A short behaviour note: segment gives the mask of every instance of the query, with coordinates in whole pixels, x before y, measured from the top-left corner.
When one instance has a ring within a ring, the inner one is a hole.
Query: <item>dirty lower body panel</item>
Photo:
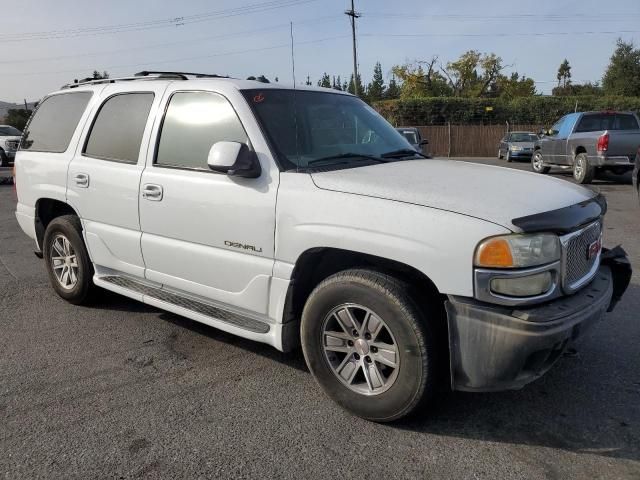
[[[449,327],[452,388],[456,390],[473,391],[490,391],[520,388],[544,374],[562,354],[569,343],[581,335],[608,310],[615,295],[617,271],[612,266],[602,265],[590,284],[573,295],[559,299],[535,307],[512,308],[496,306],[465,297],[449,296],[446,305]]]

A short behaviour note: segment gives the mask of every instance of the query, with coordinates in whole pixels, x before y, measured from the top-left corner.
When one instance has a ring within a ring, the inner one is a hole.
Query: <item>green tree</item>
[[[563,62],[560,65],[557,73],[558,87],[561,87],[565,89],[571,84],[571,67],[568,60],[565,58]]]
[[[400,95],[403,98],[432,97],[448,96],[452,94],[446,78],[438,71],[436,65],[439,57],[434,57],[429,61],[420,61],[392,67],[393,76],[401,80]]]
[[[495,96],[498,90],[497,83],[498,79],[503,75],[504,66],[500,57],[493,53],[483,54],[475,50],[470,50],[462,54],[459,59],[453,62],[448,62],[446,67],[441,67],[441,71],[447,79],[454,96],[463,97],[488,97]]]
[[[366,98],[366,93],[362,83],[360,74],[358,74],[357,81],[357,88],[359,96],[364,99]],[[354,81],[354,77],[352,73],[350,79],[347,89],[348,93],[355,94]]]
[[[325,72],[322,77],[317,83],[318,86],[321,87],[327,88],[331,88],[331,80],[328,74]]]
[[[602,83],[604,91],[607,95],[640,96],[640,49],[634,48],[633,42],[625,42],[621,39],[618,39],[616,48],[610,59],[610,62],[604,75]]]
[[[6,124],[10,125],[22,131],[23,131],[25,127],[27,122],[31,116],[32,110],[28,109],[9,109],[5,118]]]
[[[508,77],[504,75],[499,75],[495,84],[495,96],[509,99],[519,97],[526,97],[536,95],[535,83],[533,79],[525,76],[525,75],[520,76],[518,72],[514,72]]]
[[[335,75],[332,79],[332,87],[333,89],[341,91],[342,89],[342,84],[341,77],[338,75],[336,79]]]
[[[600,96],[604,95],[603,87],[597,82],[594,83],[589,82],[582,84],[570,84],[565,87],[559,86],[552,88],[552,96]]]
[[[380,62],[376,62],[374,67],[374,71],[372,81],[368,84],[367,89],[367,97],[371,102],[380,100],[384,98],[385,90],[384,80],[383,76],[382,69]]]
[[[396,80],[395,75],[392,75],[392,77],[387,88],[385,92],[384,99],[396,99],[400,98],[401,90]]]

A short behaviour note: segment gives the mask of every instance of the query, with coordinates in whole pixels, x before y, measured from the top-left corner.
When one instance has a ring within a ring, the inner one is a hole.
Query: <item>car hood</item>
[[[589,200],[597,195],[592,191],[567,181],[535,173],[501,167],[449,160],[424,160],[420,159],[315,173],[311,174],[313,181],[318,188],[425,206],[458,213],[489,221],[513,230],[518,230],[512,223],[513,219],[558,209]]]

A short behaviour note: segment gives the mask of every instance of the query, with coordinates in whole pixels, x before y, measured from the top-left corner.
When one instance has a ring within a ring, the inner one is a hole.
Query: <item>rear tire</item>
[[[304,356],[310,371],[327,395],[348,411],[363,418],[378,422],[394,421],[413,412],[433,394],[436,374],[435,363],[434,333],[419,307],[407,293],[408,286],[393,277],[374,271],[353,269],[334,274],[319,284],[311,294],[304,308],[301,325],[301,337]]]
[[[591,183],[595,175],[595,168],[591,165],[589,163],[586,153],[580,153],[575,157],[573,167],[573,176],[576,181],[580,184],[587,184]]]
[[[49,224],[45,232],[43,244],[43,256],[52,286],[58,295],[69,302],[75,304],[84,304],[90,301],[96,289],[93,283],[94,270],[82,237],[82,226],[79,218],[74,215],[65,215],[53,219]]]
[[[0,150],[0,166],[3,167],[8,167],[9,165],[9,160],[6,154],[3,150]]]
[[[499,160],[503,159],[503,156],[501,151],[499,148],[498,152],[498,156],[497,154]]]
[[[532,170],[537,173],[546,174],[550,171],[551,167],[543,165],[543,159],[542,155],[539,150],[533,153],[532,160],[531,159]]]

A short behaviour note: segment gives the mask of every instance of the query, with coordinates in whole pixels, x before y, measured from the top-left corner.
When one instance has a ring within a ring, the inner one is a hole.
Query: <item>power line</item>
[[[318,1],[319,0],[275,0],[267,2],[258,3],[230,9],[221,10],[144,22],[80,28],[40,32],[31,32],[12,34],[0,34],[0,43],[17,42],[79,37],[138,31],[151,29],[172,27],[237,16],[268,11],[282,8],[302,5]]]
[[[572,14],[515,14],[493,15],[450,14],[428,14],[371,12],[364,15],[367,18],[391,18],[412,19],[427,18],[437,20],[472,20],[476,21],[495,20],[534,20],[557,21],[565,21],[569,20],[584,21],[592,20],[601,22],[603,21],[633,21],[640,16],[638,12],[630,13],[592,14],[570,13]]]
[[[209,58],[221,57],[225,56],[278,49],[291,47],[290,41],[289,43],[275,45],[264,47],[227,52],[187,57],[183,57],[166,60],[151,61],[142,63],[138,63],[115,65],[100,67],[103,69],[108,70],[124,68],[145,67],[144,66],[174,63]],[[38,72],[14,73],[8,73],[2,75],[5,77],[12,77],[69,73],[76,73],[82,69],[80,68],[66,70]],[[296,46],[314,44],[337,39],[347,38],[350,35],[340,35],[299,42],[296,42]]]
[[[500,37],[523,36],[562,36],[577,35],[622,34],[635,34],[640,33],[638,30],[619,30],[615,31],[588,31],[566,32],[509,32],[505,33],[501,32],[483,33],[408,33],[404,34],[386,33],[362,33],[361,36],[372,37],[405,37],[409,38],[414,37]]]
[[[125,53],[133,51],[148,50],[173,46],[197,43],[214,39],[228,38],[240,36],[248,36],[253,34],[276,30],[285,28],[289,28],[290,24],[280,24],[252,30],[235,32],[227,34],[205,36],[192,39],[134,47],[129,48],[98,52],[94,52],[56,56],[50,56],[37,58],[8,60],[0,60],[0,65],[13,64],[21,64],[70,59]],[[297,25],[303,25],[311,23],[315,24],[324,23],[331,20],[335,21],[341,17],[337,15],[322,17],[293,22]]]

